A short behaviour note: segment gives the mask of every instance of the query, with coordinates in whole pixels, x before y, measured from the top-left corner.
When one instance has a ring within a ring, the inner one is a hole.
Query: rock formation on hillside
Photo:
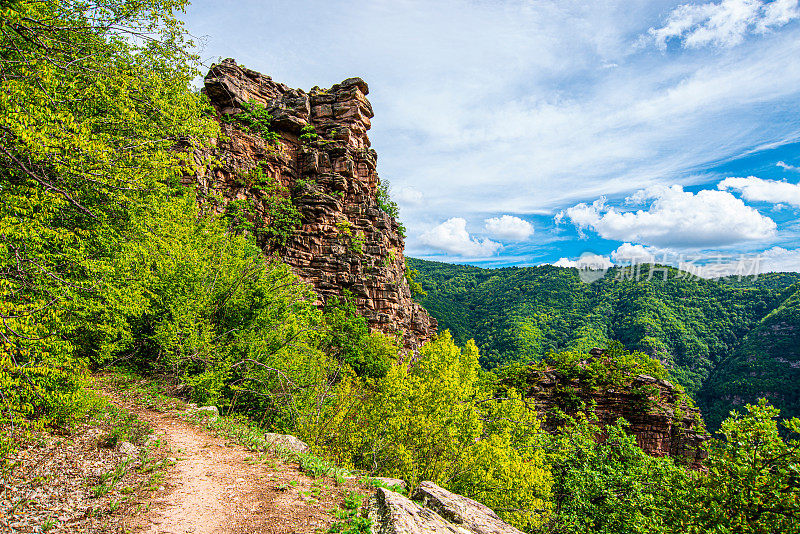
[[[522,534],[522,532],[502,521],[491,509],[476,501],[447,491],[433,483],[423,481],[412,496],[414,500],[409,499],[398,493],[379,487],[368,503],[368,516],[371,521],[371,533],[376,534]]]
[[[435,333],[436,323],[419,304],[413,302],[407,281],[402,228],[376,196],[379,178],[376,172],[377,155],[367,136],[373,112],[367,97],[368,85],[359,78],[350,78],[326,90],[315,87],[307,93],[276,82],[266,76],[238,65],[231,58],[212,66],[205,79],[205,91],[220,120],[221,134],[213,151],[195,154],[200,171],[194,176],[203,202],[249,226],[267,253],[274,254],[290,266],[297,275],[315,288],[321,302],[349,291],[371,328],[391,334],[401,331],[405,347],[414,350]],[[268,112],[272,119],[264,118],[262,112]]]
[[[535,400],[538,410],[541,414],[545,428],[555,431],[560,420],[557,414],[559,410],[571,415],[581,410],[591,410],[596,414],[600,424],[613,424],[620,416],[630,424],[629,430],[635,437],[638,445],[647,453],[654,456],[685,457],[690,464],[697,466],[705,456],[702,445],[710,437],[704,427],[700,413],[671,382],[646,375],[631,376],[624,385],[592,387],[577,379],[570,379],[557,369],[549,368],[542,370],[531,367],[525,377],[525,395]]]

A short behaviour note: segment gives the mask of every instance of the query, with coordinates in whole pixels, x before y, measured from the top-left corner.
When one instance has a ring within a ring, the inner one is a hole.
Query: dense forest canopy
[[[610,270],[605,277],[590,284],[580,280],[577,269],[548,266],[520,268],[489,269],[410,259],[409,264],[419,272],[418,280],[426,294],[417,298],[439,322],[440,328],[450,330],[458,343],[474,338],[482,353],[481,365],[488,370],[509,363],[542,360],[549,352],[605,346],[610,340],[622,342],[629,350],[641,351],[662,362],[673,379],[685,387],[705,411],[710,428],[717,428],[730,409],[766,395],[789,416],[800,414],[796,376],[800,318],[795,305],[799,273],[769,273],[754,277],[730,277],[714,280],[691,277],[667,267],[643,267],[638,278],[626,276],[618,267]]]

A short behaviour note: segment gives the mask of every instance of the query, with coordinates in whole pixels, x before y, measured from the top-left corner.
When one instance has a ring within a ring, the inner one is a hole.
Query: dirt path
[[[333,520],[329,510],[341,504],[348,489],[327,478],[312,479],[303,474],[296,465],[285,463],[274,457],[252,453],[167,414],[161,414],[137,407],[128,407],[143,419],[151,423],[158,438],[166,441],[177,461],[168,474],[168,482],[161,494],[154,497],[150,510],[141,521],[138,531],[150,534],[309,534],[327,531]]]

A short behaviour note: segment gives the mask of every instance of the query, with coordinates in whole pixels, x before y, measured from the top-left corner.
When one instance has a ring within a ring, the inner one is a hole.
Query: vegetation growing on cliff
[[[237,113],[232,115],[222,114],[221,118],[224,122],[235,124],[241,128],[262,138],[272,145],[277,143],[279,136],[271,127],[273,118],[265,106],[257,102],[241,102],[241,110]],[[305,135],[309,135],[314,132],[309,132]]]
[[[225,214],[232,229],[236,232],[246,232],[252,234],[260,244],[267,240],[272,246],[285,247],[302,223],[302,217],[296,206],[289,190],[274,177],[269,175],[265,170],[262,162],[257,164],[240,178],[240,185],[245,186],[258,193],[257,202],[249,198],[235,199],[228,202],[225,208]]]
[[[398,220],[398,233],[404,238],[406,234],[406,229],[404,225],[399,222],[399,208],[396,202],[390,197],[391,186],[388,180],[382,180],[377,184],[376,195],[378,205],[380,210],[397,220]]]

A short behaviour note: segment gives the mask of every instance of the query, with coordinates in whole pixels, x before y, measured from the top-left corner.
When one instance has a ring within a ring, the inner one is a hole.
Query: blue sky
[[[580,255],[597,254],[591,261],[624,263],[638,257],[676,264],[694,259],[725,257],[728,267],[740,256],[759,257],[759,270],[800,270],[800,8],[797,0],[722,0],[692,3],[626,0],[621,2],[400,0],[342,1],[331,0],[241,1],[231,5],[195,0],[184,16],[189,32],[203,39],[202,58],[208,62],[227,57],[294,87],[329,86],[353,75],[367,80],[375,115],[370,137],[379,155],[378,171],[390,183],[408,231],[407,254],[415,257],[485,266],[555,264],[580,265]]]

